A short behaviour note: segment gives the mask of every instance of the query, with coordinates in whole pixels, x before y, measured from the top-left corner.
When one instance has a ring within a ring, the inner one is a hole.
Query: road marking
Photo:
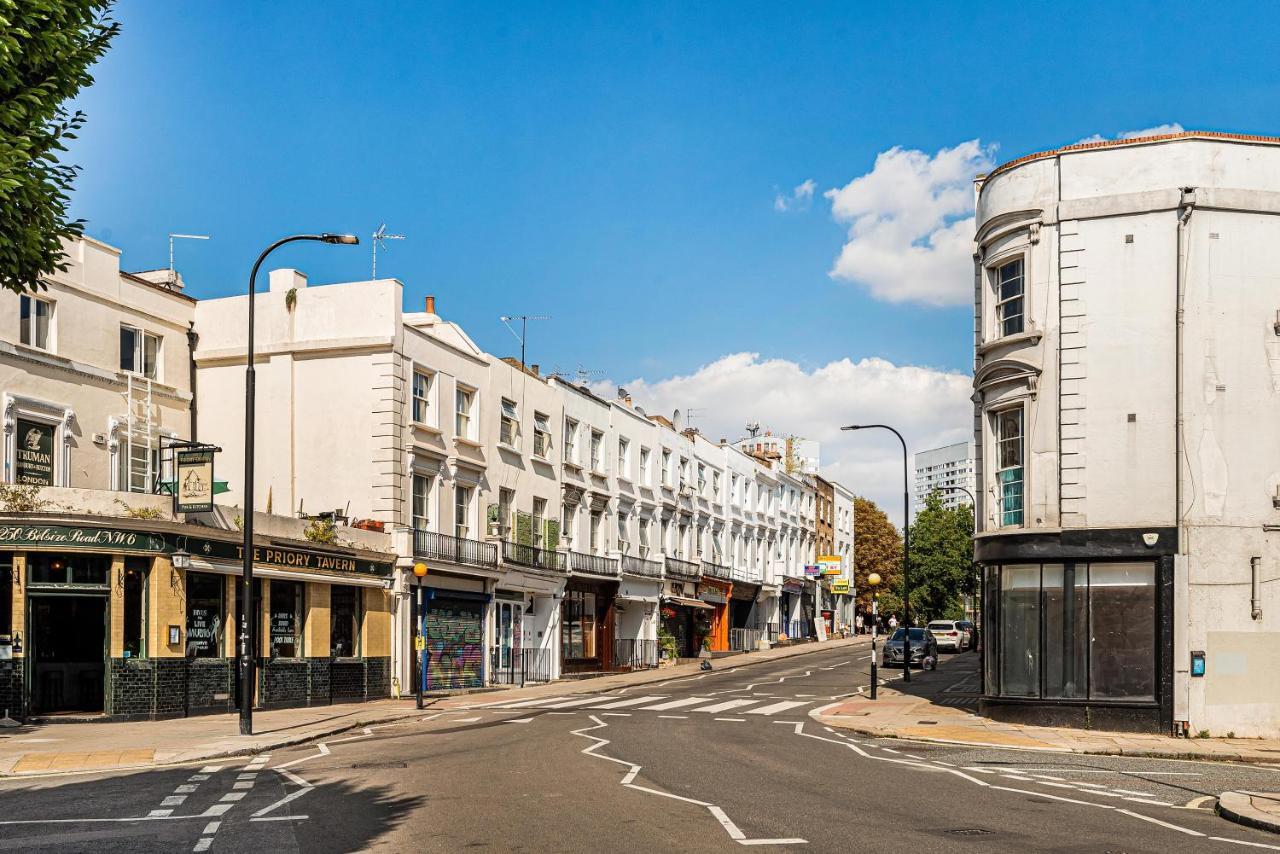
[[[454,719],[448,722],[455,723],[472,723],[477,722],[482,720],[482,717],[467,717],[469,718]]]
[[[265,820],[261,818],[283,805],[303,796],[314,788],[312,784],[292,772],[285,769],[281,766],[275,769],[282,776],[300,788],[250,815],[250,820]]]
[[[533,721],[535,719],[530,717],[531,718],[527,718],[511,719],[503,720],[502,723],[513,724],[527,724]]]
[[[577,712],[567,711],[551,711],[546,713],[549,715],[572,716],[577,715]]]
[[[318,752],[278,765],[275,770],[279,770],[293,766],[312,759],[330,754],[330,750],[325,743],[317,743]]]
[[[734,700],[726,701],[692,710],[692,711],[707,713],[716,713],[726,711],[748,705],[753,705],[759,701],[753,700]]]
[[[670,719],[687,720],[689,716],[685,715],[658,715],[657,717],[660,719]]]
[[[207,766],[202,768],[200,773],[205,774],[212,774],[222,770],[222,766]]]
[[[186,795],[173,795],[164,798],[161,802],[161,807],[172,807],[182,805],[186,799]]]
[[[1124,809],[1118,809],[1117,812],[1127,815],[1183,833],[1190,836],[1204,837],[1205,834],[1194,830],[1163,821],[1147,815]]]
[[[254,788],[254,781],[250,780],[248,781],[235,781],[232,786],[233,790],[246,790]]]
[[[1196,809],[1200,808],[1203,804],[1217,799],[1213,796],[1208,795],[1204,796],[1200,796],[1192,799],[1183,805],[1185,808]]]
[[[229,803],[224,804],[215,804],[206,809],[199,817],[212,817],[221,816],[231,809],[233,805]]]
[[[221,825],[221,821],[215,821],[207,824],[203,831],[203,835],[211,835],[216,834]]]
[[[748,714],[761,715],[771,715],[794,708],[808,705],[808,702],[794,701],[783,701],[745,712]]]
[[[733,722],[746,722],[746,718],[734,718],[718,717],[713,719],[716,721]]]
[[[235,802],[244,798],[246,793],[244,792],[231,792],[223,795],[219,800],[223,802]]]
[[[605,716],[621,716],[628,717],[632,715],[630,713],[612,712],[603,712],[602,715]]]
[[[187,779],[191,782],[201,782],[210,779],[210,774],[194,774]]]
[[[198,787],[197,785],[180,785],[175,788],[175,794],[190,794],[196,791]]]
[[[709,697],[695,697],[669,701],[653,705],[642,707],[647,711],[665,711],[686,706],[699,704],[712,701]]]
[[[597,703],[604,699],[609,699],[608,695],[580,698],[554,704],[555,705],[543,706],[543,708],[555,709],[570,708],[580,706],[584,706]]]
[[[192,852],[203,852],[208,850],[211,846],[214,840],[210,835],[199,839],[193,847]]]
[[[569,699],[569,696],[556,696],[523,701],[506,704],[497,704],[509,709],[521,708],[535,706],[552,703]]]
[[[246,773],[237,774],[236,781],[254,780],[258,777],[258,772],[246,772]]]
[[[149,812],[148,817],[151,818],[161,818],[171,816],[173,811],[172,809],[154,809]]]
[[[1271,850],[1280,850],[1280,846],[1242,840],[1213,836],[1206,838],[1216,841],[1232,843],[1252,847],[1263,848]]]
[[[652,702],[664,699],[666,695],[656,695],[618,701],[591,707],[595,709],[615,709]]]

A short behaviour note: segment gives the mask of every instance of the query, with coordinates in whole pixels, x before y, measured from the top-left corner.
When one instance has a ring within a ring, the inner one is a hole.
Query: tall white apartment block
[[[919,452],[914,455],[915,480],[914,485],[914,497],[917,508],[921,507],[929,493],[935,490],[940,492],[944,508],[953,509],[963,504],[972,504],[971,496],[976,488],[974,442],[961,442],[942,447]]]

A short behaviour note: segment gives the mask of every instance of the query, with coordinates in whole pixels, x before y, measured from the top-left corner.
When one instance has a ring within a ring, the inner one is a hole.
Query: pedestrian
[[[889,617],[888,625],[890,630],[894,630],[898,625],[898,621],[895,613]]]
[[[855,616],[855,634],[859,635],[863,634],[863,617],[861,613],[857,613]]]

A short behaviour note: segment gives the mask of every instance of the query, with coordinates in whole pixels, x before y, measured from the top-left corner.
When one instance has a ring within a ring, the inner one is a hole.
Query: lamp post
[[[903,531],[904,543],[902,569],[903,582],[903,594],[902,598],[904,639],[903,644],[904,682],[911,682],[910,653],[909,556],[909,503],[908,456],[905,441],[899,431],[890,426],[881,424],[870,424],[868,425],[850,425],[840,428],[847,431],[855,431],[865,429],[885,429],[890,431],[896,436],[902,447],[903,465],[903,494],[904,520]]]
[[[877,697],[878,678],[877,663],[877,649],[876,644],[878,632],[878,587],[881,581],[879,574],[873,572],[867,577],[867,582],[872,591],[872,631],[870,677],[871,682],[870,697],[874,701]]]
[[[291,242],[310,241],[344,245],[356,245],[360,241],[354,235],[326,234],[295,235],[278,240],[265,249],[256,260],[249,277],[246,376],[245,434],[245,471],[243,520],[242,615],[239,635],[241,666],[239,731],[243,735],[251,735],[255,677],[256,627],[253,612],[253,590],[254,470],[255,392],[254,337],[256,275],[265,258],[277,248]]]
[[[936,487],[940,490],[957,491],[962,492],[968,497],[974,516],[973,523],[976,532],[976,500],[974,495],[968,488],[954,485],[944,485],[946,486]],[[975,583],[975,600],[980,600],[981,596],[981,579],[979,578]],[[976,625],[979,614],[977,607],[974,610],[975,623]],[[971,561],[971,569],[976,570],[977,565],[976,561]]]
[[[428,567],[423,563],[419,562],[414,564],[413,571],[417,581],[416,590],[416,607],[418,619],[417,632],[415,638],[415,648],[417,655],[418,674],[416,696],[416,706],[420,711],[424,706],[424,684],[426,676],[425,657],[425,614],[423,596],[422,579],[427,575]]]

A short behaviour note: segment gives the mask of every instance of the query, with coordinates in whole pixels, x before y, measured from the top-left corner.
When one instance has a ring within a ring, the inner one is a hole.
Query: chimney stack
[[[539,376],[540,374],[539,370],[540,366],[536,363],[529,366],[529,367],[534,376]]]
[[[434,295],[427,295],[425,298],[425,312],[428,314],[436,314],[436,303]]]

